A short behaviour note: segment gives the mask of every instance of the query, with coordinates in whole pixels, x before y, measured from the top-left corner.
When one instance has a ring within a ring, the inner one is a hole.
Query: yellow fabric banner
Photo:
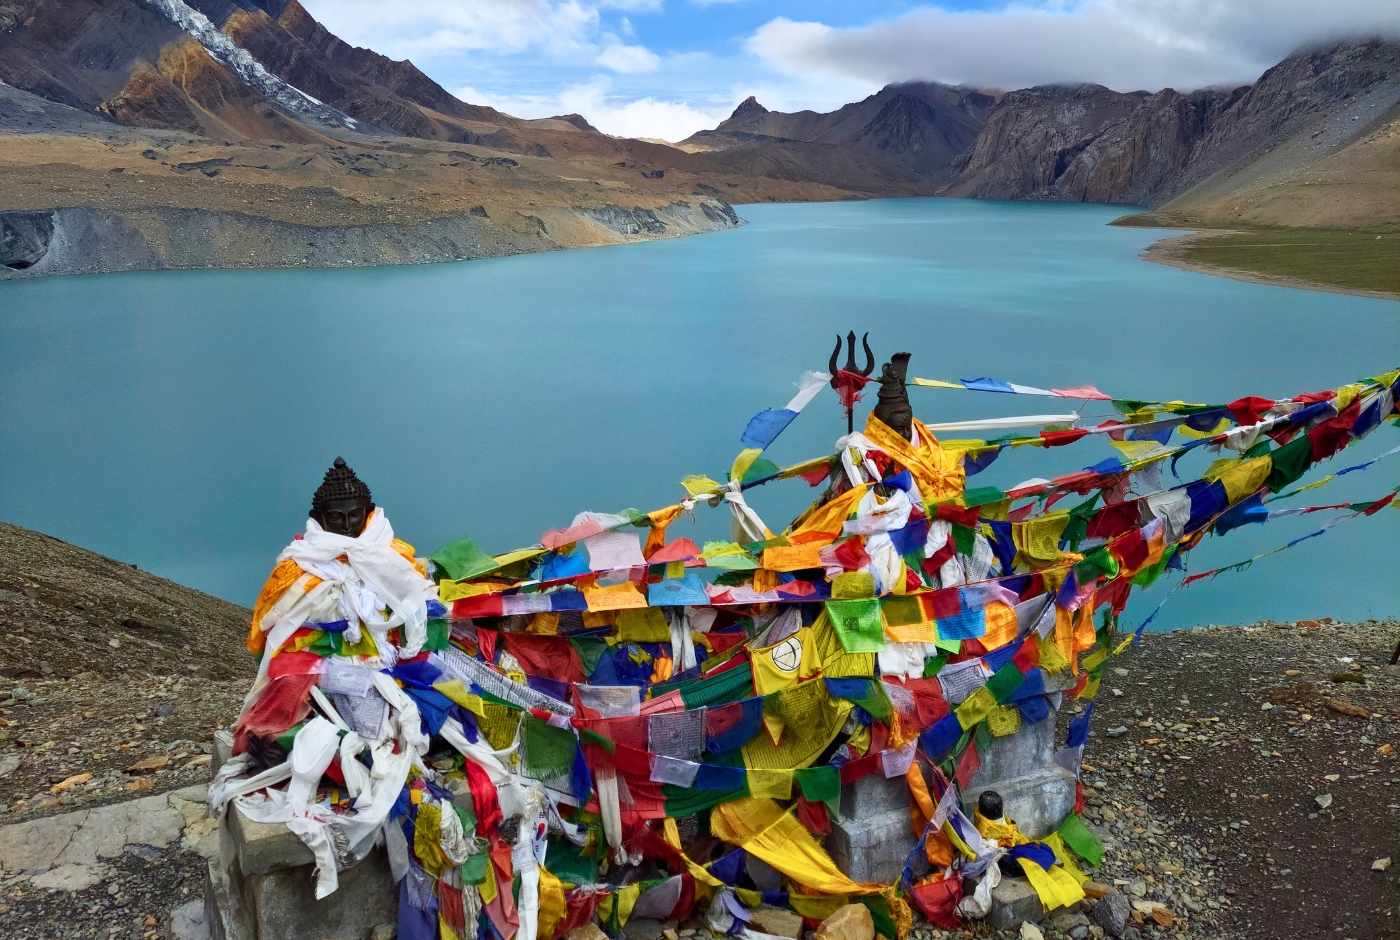
[[[919,441],[917,450],[899,434],[882,422],[871,412],[864,431],[866,437],[897,462],[908,470],[917,482],[923,500],[930,504],[947,500],[961,500],[965,486],[965,476],[960,453],[946,453],[930,430],[916,418],[911,421]]]

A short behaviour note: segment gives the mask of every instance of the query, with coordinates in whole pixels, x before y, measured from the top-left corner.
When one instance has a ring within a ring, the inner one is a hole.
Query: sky
[[[301,0],[310,12],[342,39],[398,59],[407,58],[459,98],[528,118],[579,112],[607,134],[679,140],[721,121],[749,94],[772,110],[830,110],[873,93],[892,81],[927,80],[1006,90],[1048,83],[1093,81],[1121,91],[1244,85],[1297,48],[1339,38],[1374,34],[1400,39],[1400,1],[1388,0],[954,0],[935,4],[890,0],[374,0]]]

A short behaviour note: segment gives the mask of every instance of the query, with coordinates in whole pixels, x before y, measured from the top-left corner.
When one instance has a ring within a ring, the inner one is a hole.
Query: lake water
[[[223,271],[134,274],[0,283],[0,519],[42,531],[249,606],[277,553],[302,525],[311,495],[332,458],[341,453],[368,483],[400,535],[425,553],[467,533],[493,553],[528,544],[582,510],[654,509],[676,501],[685,474],[725,477],[748,419],[765,406],[782,407],[803,370],[824,368],[837,332],[868,330],[879,362],[901,348],[913,353],[910,375],[934,378],[990,376],[1045,388],[1091,384],[1120,397],[1220,402],[1251,394],[1280,397],[1336,385],[1400,366],[1400,304],[1242,283],[1147,264],[1138,254],[1162,232],[1107,227],[1119,208],[923,199],[740,208],[749,225],[739,231],[633,245],[431,266],[313,271]],[[1158,620],[1163,627],[1311,617],[1381,618],[1400,613],[1396,511],[1357,520],[1248,570],[1177,592]],[[915,410],[926,423],[1074,409],[1061,400],[911,388]],[[976,480],[1001,487],[1090,465],[1113,453],[1094,439],[1050,452],[1028,448],[1005,456]],[[1191,559],[1194,571],[1242,559],[1316,529],[1329,513],[1279,520],[1206,541]],[[845,421],[830,390],[819,396],[768,453],[780,466],[829,452]],[[1400,456],[1314,493],[1313,504],[1379,497],[1400,482]],[[799,479],[755,490],[750,502],[777,530],[814,496]],[[1387,424],[1332,463],[1343,467],[1400,444],[1400,432]],[[720,537],[729,513],[702,507],[696,524],[678,523],[672,535]],[[1165,592],[1165,582],[1132,602],[1125,621],[1135,624]],[[1198,476],[1209,457],[1183,460],[1183,475]],[[1108,403],[1089,403],[1085,416],[1109,416]]]

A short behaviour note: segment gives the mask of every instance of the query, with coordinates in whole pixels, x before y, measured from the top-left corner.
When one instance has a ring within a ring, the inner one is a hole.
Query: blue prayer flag
[[[776,438],[797,416],[797,412],[787,409],[769,409],[764,410],[751,419],[741,437],[741,442],[748,448],[766,449]]]

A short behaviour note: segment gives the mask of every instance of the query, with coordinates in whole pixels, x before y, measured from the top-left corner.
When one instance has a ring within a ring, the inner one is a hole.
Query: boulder
[[[783,909],[767,906],[761,906],[751,911],[750,927],[766,934],[800,940],[803,934],[803,919],[799,914]]]
[[[868,909],[862,904],[849,904],[839,909],[824,921],[815,933],[814,940],[875,940],[875,932],[873,920]]]
[[[1112,891],[1099,900],[1092,912],[1093,920],[1111,937],[1121,937],[1128,925],[1131,917],[1131,905],[1126,896],[1116,891]]]
[[[565,940],[610,940],[597,924],[589,922],[572,929],[565,935]]]

